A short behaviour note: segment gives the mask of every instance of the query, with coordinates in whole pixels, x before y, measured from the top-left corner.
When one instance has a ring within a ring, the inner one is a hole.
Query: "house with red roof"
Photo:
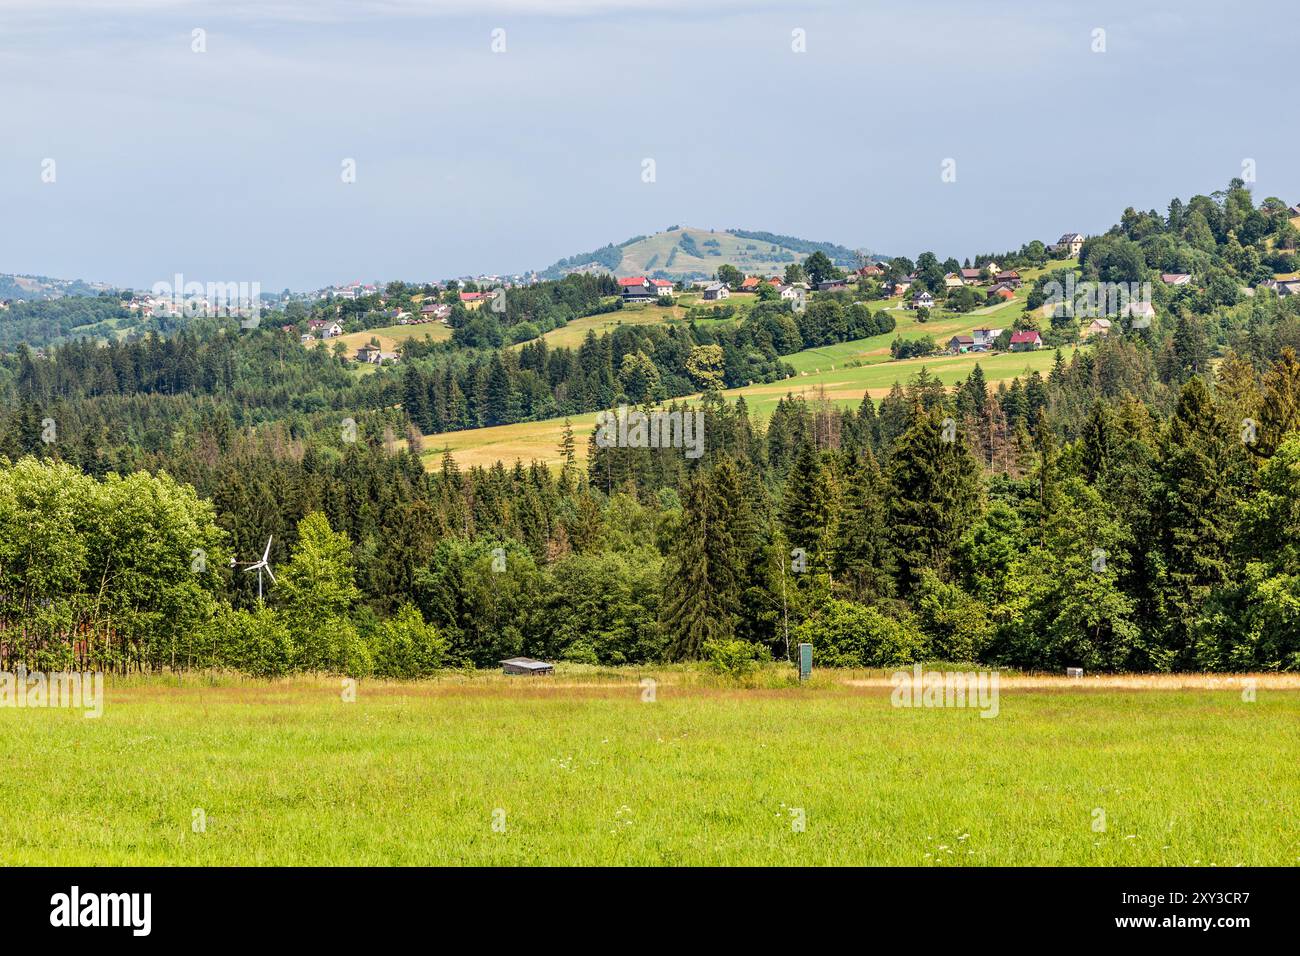
[[[1011,351],[1018,351],[1037,350],[1044,346],[1039,332],[1031,330],[1013,332],[1010,342]]]
[[[651,279],[650,284],[654,292],[660,297],[671,297],[674,289],[674,285],[671,281],[662,279]]]

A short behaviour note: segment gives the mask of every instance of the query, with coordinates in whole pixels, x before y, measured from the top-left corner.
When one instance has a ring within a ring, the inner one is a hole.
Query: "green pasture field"
[[[963,314],[937,311],[923,324],[897,300],[871,303],[871,307],[888,309],[897,322],[895,330],[883,335],[805,350],[782,358],[796,370],[796,377],[766,384],[758,383],[722,392],[731,402],[743,394],[752,414],[765,420],[786,394],[828,401],[843,406],[857,406],[868,392],[875,400],[885,396],[895,382],[905,384],[924,367],[945,385],[954,385],[966,378],[978,363],[991,387],[1036,370],[1045,374],[1054,362],[1055,350],[1043,349],[1035,352],[943,354],[892,362],[889,347],[896,336],[913,339],[929,334],[942,349],[952,336],[981,327],[1008,328],[1021,313],[1033,281],[1043,270],[1027,270],[1016,299]],[[562,418],[424,436],[423,455],[427,467],[436,468],[447,449],[462,467],[537,460],[558,467],[563,461],[558,449],[564,426]],[[701,304],[697,292],[679,295],[672,310],[651,304],[578,320],[546,334],[548,344],[578,346],[588,330],[607,331],[622,322],[651,323],[681,321],[688,306]],[[597,421],[595,413],[572,416],[578,461],[586,461],[588,449],[586,438]],[[751,309],[757,297],[743,293],[725,300],[743,310]],[[1068,261],[1048,262],[1047,270],[1070,265]],[[1062,350],[1067,362],[1074,352],[1073,347]]]
[[[853,865],[1294,865],[1300,861],[1300,690],[1259,690],[1255,702],[1224,686],[1003,685],[995,719],[974,708],[894,708],[886,679],[853,682],[844,674],[821,670],[804,686],[776,667],[746,688],[681,669],[600,671],[562,665],[553,678],[520,678],[458,673],[420,684],[359,683],[354,702],[344,702],[339,679],[110,682],[102,718],[57,709],[0,709],[5,774],[0,775],[0,862],[12,865]],[[651,702],[639,682],[647,675],[659,681]]]

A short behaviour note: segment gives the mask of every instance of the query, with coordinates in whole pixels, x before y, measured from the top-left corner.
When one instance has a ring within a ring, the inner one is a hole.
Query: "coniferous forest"
[[[1258,204],[1237,180],[1227,190],[1150,212],[1126,211],[1116,227],[1085,242],[1078,263],[1082,280],[1156,283],[1156,320],[1101,338],[1050,368],[991,386],[977,362],[963,383],[947,388],[913,362],[885,397],[846,407],[820,397],[786,397],[764,421],[720,390],[792,376],[782,357],[807,348],[892,332],[893,320],[849,290],[816,294],[805,312],[768,300],[734,323],[623,326],[569,349],[530,339],[506,348],[501,326],[547,328],[597,308],[603,285],[560,280],[500,319],[457,313],[452,341],[412,343],[399,366],[356,377],[340,353],[302,346],[277,313],[252,330],[209,319],[150,328],[107,342],[64,336],[84,315],[107,316],[107,298],[71,298],[6,317],[48,329],[47,347],[11,342],[0,364],[0,666],[134,670],[228,668],[267,677],[301,670],[412,678],[453,666],[489,666],[510,655],[614,665],[726,656],[782,659],[808,640],[822,665],[884,666],[934,660],[1059,670],[1298,670],[1300,653],[1300,296],[1278,296],[1265,279],[1296,266],[1296,230],[1275,199]],[[694,460],[673,449],[600,447],[593,434],[566,432],[562,468],[518,461],[465,469],[423,444],[422,434],[572,415],[625,405],[678,409],[695,393],[706,417],[704,455]],[[1077,340],[1079,320],[1062,312],[1040,329],[1051,346]],[[260,601],[254,563],[270,538],[274,581]],[[1159,273],[1191,273],[1186,287],[1164,288]],[[1037,314],[1026,310],[1015,328],[1039,330]]]

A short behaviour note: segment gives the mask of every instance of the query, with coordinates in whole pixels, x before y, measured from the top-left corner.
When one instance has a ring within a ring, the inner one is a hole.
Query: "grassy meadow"
[[[850,865],[1294,865],[1300,861],[1300,777],[1288,770],[1300,760],[1300,682],[1262,677],[1255,702],[1246,703],[1233,679],[1003,679],[997,718],[985,720],[975,709],[894,708],[886,674],[820,671],[803,687],[776,666],[745,688],[681,669],[603,671],[562,664],[553,678],[454,673],[422,684],[359,683],[354,702],[343,702],[339,680],[110,682],[103,717],[91,720],[74,711],[0,709],[6,773],[0,777],[0,861],[12,865],[527,864]],[[642,700],[645,675],[658,680],[653,702]]]
[[[963,314],[936,311],[927,322],[921,322],[897,300],[871,303],[873,309],[887,308],[896,320],[896,330],[882,335],[802,351],[782,358],[796,370],[795,377],[768,384],[758,383],[722,392],[731,402],[743,394],[753,415],[764,421],[783,397],[795,394],[844,406],[857,406],[865,393],[878,400],[897,382],[905,384],[923,368],[945,385],[959,384],[979,363],[990,387],[1036,371],[1046,373],[1054,362],[1055,351],[1047,348],[1036,352],[943,354],[897,361],[891,360],[890,345],[897,336],[913,340],[929,334],[942,349],[953,335],[983,327],[1009,328],[1022,311],[1034,279],[1044,271],[1075,265],[1069,260],[1047,262],[1045,269],[1023,271],[1024,283],[1014,299]],[[448,449],[461,467],[489,466],[496,462],[541,461],[555,468],[563,463],[558,448],[564,430],[564,418],[426,435],[422,452],[426,466],[435,469]],[[574,321],[543,336],[551,346],[578,347],[589,330],[601,334],[621,324],[648,324],[682,322],[689,307],[703,305],[698,293],[679,294],[672,309],[649,304]],[[589,450],[586,439],[596,424],[596,412],[572,417],[578,461],[585,462]],[[757,296],[739,293],[725,301],[743,312],[754,306]],[[1067,362],[1074,352],[1073,347],[1062,350]]]

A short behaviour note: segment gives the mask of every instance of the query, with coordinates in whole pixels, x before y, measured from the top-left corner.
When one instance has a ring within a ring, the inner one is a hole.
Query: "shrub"
[[[426,623],[418,610],[409,603],[400,608],[395,617],[379,622],[371,636],[371,654],[374,676],[393,679],[406,679],[427,677],[436,672],[445,662],[448,644],[435,626]]]
[[[942,582],[933,571],[925,570],[922,575],[913,603],[916,609],[919,627],[928,640],[931,655],[938,659],[953,662],[976,662],[993,637],[993,628],[984,605],[956,585]]]
[[[720,641],[708,641],[703,646],[704,658],[709,669],[718,675],[738,680],[748,677],[756,670],[760,663],[770,662],[771,658],[769,650],[764,646],[741,640],[731,639]]]
[[[213,644],[218,650],[220,664],[251,676],[267,678],[283,676],[293,668],[294,648],[288,627],[275,612],[265,605],[258,605],[253,611],[225,608],[213,622],[214,638]]]
[[[924,636],[912,621],[891,618],[875,608],[848,601],[831,600],[813,617],[796,627],[791,638],[801,643],[812,643],[814,651],[814,663],[832,667],[883,667],[913,663],[924,658],[927,649]]]

